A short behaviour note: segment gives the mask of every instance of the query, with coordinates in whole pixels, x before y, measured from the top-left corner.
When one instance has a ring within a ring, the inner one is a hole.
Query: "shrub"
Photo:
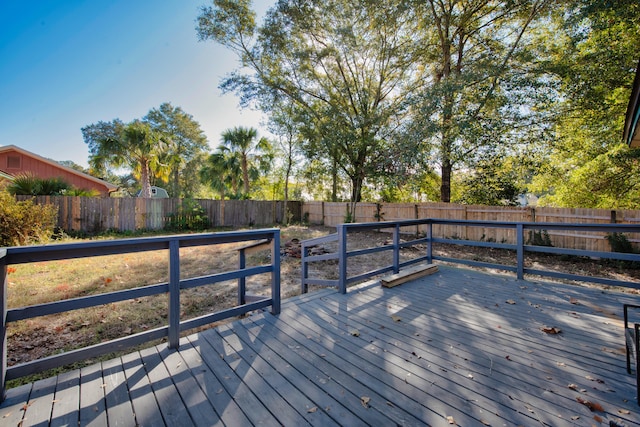
[[[29,173],[24,173],[15,177],[15,179],[8,185],[7,190],[13,195],[61,195],[71,188],[71,186],[61,178],[47,178],[45,179],[37,177]]]
[[[606,235],[606,239],[607,239],[610,245],[613,252],[628,253],[636,253],[636,252],[632,244],[628,239],[623,233],[611,233]]]
[[[169,215],[167,224],[165,225],[165,229],[169,230],[180,231],[184,230],[199,231],[209,228],[209,220],[203,208],[199,203],[192,199],[184,199],[176,212]]]
[[[45,242],[51,239],[57,222],[57,208],[50,205],[36,205],[30,200],[17,202],[13,196],[6,191],[0,191],[0,246],[15,246],[26,245]]]
[[[537,231],[532,230],[529,234],[529,245],[553,247],[553,245],[547,230],[543,230]]]

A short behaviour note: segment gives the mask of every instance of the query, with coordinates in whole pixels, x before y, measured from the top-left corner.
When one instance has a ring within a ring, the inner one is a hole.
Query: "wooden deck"
[[[490,275],[469,270],[441,267],[438,273],[387,290],[375,283],[361,285],[344,296],[329,288],[284,301],[281,314],[256,313],[244,319],[182,339],[180,351],[170,351],[164,345],[10,390],[0,409],[1,426],[61,425],[140,426],[245,426],[362,425],[391,426],[425,425],[442,426],[521,426],[610,425],[640,425],[640,408],[636,402],[634,375],[626,374],[622,325],[622,302],[638,302],[638,296],[591,288],[517,281],[511,276]],[[560,328],[559,334],[545,333],[543,328]]]

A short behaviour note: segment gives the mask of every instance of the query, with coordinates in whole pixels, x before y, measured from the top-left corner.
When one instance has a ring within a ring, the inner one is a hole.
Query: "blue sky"
[[[263,136],[268,134],[260,125],[260,113],[239,109],[237,98],[232,94],[222,95],[217,87],[221,77],[237,67],[237,58],[231,53],[212,42],[198,42],[195,28],[200,6],[207,4],[206,0],[73,0],[48,1],[1,0],[0,5],[0,145],[15,145],[54,160],[71,160],[84,166],[88,164],[88,151],[80,130],[84,126],[101,120],[108,121],[118,117],[126,122],[143,116],[164,102],[180,107],[200,123],[213,150],[218,144],[221,133],[228,128],[241,125],[257,127]],[[276,0],[254,1],[262,11]]]

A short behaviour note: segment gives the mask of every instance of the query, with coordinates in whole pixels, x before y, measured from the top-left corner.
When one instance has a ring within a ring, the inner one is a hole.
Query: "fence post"
[[[517,253],[517,279],[520,280],[524,279],[524,228],[523,223],[519,223],[516,225]]]
[[[276,228],[273,232],[272,246],[271,250],[272,268],[273,268],[272,275],[271,291],[272,301],[272,305],[271,314],[279,314],[281,310],[280,269],[280,230]]]
[[[179,239],[173,239],[169,241],[169,314],[168,312],[169,327],[168,334],[169,348],[179,348],[180,322],[180,270],[179,243]]]
[[[6,391],[5,386],[7,363],[7,326],[6,322],[7,314],[7,296],[8,298],[7,287],[8,283],[7,278],[7,265],[6,260],[7,248],[0,248],[0,308],[1,312],[0,321],[0,397],[0,403],[4,401],[6,397]]]
[[[347,282],[347,232],[345,224],[340,224],[336,226],[338,234],[338,242],[339,264],[339,283],[338,288],[340,293],[346,294]]]

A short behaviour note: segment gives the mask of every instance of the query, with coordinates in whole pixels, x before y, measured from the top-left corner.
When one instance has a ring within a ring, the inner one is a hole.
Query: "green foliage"
[[[637,253],[631,242],[630,242],[625,234],[621,233],[611,233],[606,235],[606,238],[610,245],[613,252],[626,253]]]
[[[165,226],[165,230],[178,231],[200,231],[208,229],[210,227],[210,223],[205,211],[199,203],[192,199],[184,199],[176,212],[170,215]]]
[[[150,110],[143,120],[147,124],[165,140],[170,141],[162,155],[162,162],[169,166],[168,179],[168,190],[170,197],[192,197],[197,190],[200,182],[197,175],[190,172],[197,170],[204,164],[205,154],[208,149],[207,139],[198,122],[194,120],[192,116],[183,111],[180,107],[174,107],[169,103],[162,103],[160,107]]]
[[[5,191],[0,191],[0,246],[17,246],[34,244],[47,242],[53,236],[56,223],[57,223],[57,209],[50,205],[36,205],[31,200],[16,202],[14,196]]]
[[[55,196],[60,195],[65,195],[67,191],[71,189],[71,186],[61,178],[40,178],[28,173],[17,175],[15,179],[6,187],[10,194],[15,195],[30,195],[34,196],[43,195]]]
[[[529,245],[540,246],[552,247],[553,245],[547,230],[533,230],[529,232],[529,236],[528,243]]]
[[[490,160],[480,162],[475,168],[473,173],[463,178],[459,190],[461,194],[458,199],[454,199],[455,202],[465,204],[473,204],[499,206],[518,206],[518,196],[524,191],[517,183],[518,178],[513,170],[503,163],[498,159],[488,159]]]
[[[640,150],[631,150],[625,145],[619,143],[608,151],[589,160],[574,166],[567,170],[559,165],[556,172],[549,171],[543,176],[536,176],[531,187],[535,191],[545,187],[553,189],[538,200],[540,206],[552,205],[550,206],[614,209],[635,209],[640,208]],[[575,163],[567,159],[569,165]],[[560,177],[558,171],[563,171]]]

